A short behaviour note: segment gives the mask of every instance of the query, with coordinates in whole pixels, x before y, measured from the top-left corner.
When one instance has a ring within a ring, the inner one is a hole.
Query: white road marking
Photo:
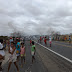
[[[60,54],[46,47],[39,43],[35,41],[35,43],[36,43],[48,50],[53,53],[62,58],[71,63],[72,63],[72,60],[68,59],[67,57],[63,56]]]

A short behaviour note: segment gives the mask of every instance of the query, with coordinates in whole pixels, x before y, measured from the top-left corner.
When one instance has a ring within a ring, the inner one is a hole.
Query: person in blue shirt
[[[19,60],[20,54],[20,42],[18,38],[16,41],[16,43],[17,41],[16,48],[17,60]]]
[[[71,37],[69,35],[69,42],[71,45]]]

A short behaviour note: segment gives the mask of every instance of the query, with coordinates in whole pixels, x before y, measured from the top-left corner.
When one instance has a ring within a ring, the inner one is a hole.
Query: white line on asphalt
[[[46,49],[60,57],[66,60],[71,63],[72,63],[72,60],[68,59],[67,57],[63,56],[60,54],[46,47],[39,43],[35,41],[35,42]]]

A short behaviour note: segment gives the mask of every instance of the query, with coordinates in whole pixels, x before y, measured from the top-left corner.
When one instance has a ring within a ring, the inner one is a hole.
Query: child
[[[32,64],[35,59],[34,55],[35,56],[36,49],[35,48],[34,41],[32,41],[32,46],[31,50],[32,58]]]
[[[52,40],[50,36],[49,38],[49,43],[51,48],[51,46]]]
[[[42,37],[40,35],[40,42],[41,44]]]
[[[47,44],[47,40],[45,36],[44,43],[45,41],[45,46]]]
[[[16,49],[14,45],[14,42],[11,42],[11,47],[9,48],[9,52],[10,56],[9,57],[9,61],[8,72],[9,72],[10,68],[12,63],[14,63],[15,67],[16,65],[17,71],[18,72],[19,72],[19,69],[17,64],[16,63],[17,58],[16,53]]]
[[[21,68],[23,65],[23,58],[24,60],[24,64],[25,62],[25,48],[24,43],[21,43],[21,54],[20,52],[21,56]]]
[[[69,44],[71,44],[71,37],[69,35]]]
[[[17,37],[16,42],[16,51],[17,57],[17,61],[19,61],[20,53],[20,41]]]
[[[50,39],[49,44],[50,42],[50,48],[51,46],[52,41]]]

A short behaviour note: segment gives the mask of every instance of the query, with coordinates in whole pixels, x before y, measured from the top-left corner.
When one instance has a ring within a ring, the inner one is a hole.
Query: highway
[[[28,40],[27,42],[26,40],[25,44],[26,48],[26,64],[23,65],[23,69],[21,66],[21,59],[19,59],[19,62],[17,62],[20,72],[48,72],[46,68],[43,64],[40,58],[39,57],[38,53],[37,52],[35,56],[36,60],[37,61],[34,61],[33,65],[32,62],[31,51],[31,47]],[[3,70],[4,68],[3,72],[7,72],[8,66],[8,60],[7,62],[8,56],[8,51],[5,53],[7,54],[6,57],[6,61],[3,65]],[[17,71],[13,63],[12,64],[10,70],[10,72],[17,72]]]
[[[36,47],[36,53],[35,57],[36,59],[32,65],[31,58],[31,47],[28,40],[27,42],[26,40],[25,44],[26,48],[26,64],[23,65],[23,67],[21,67],[21,61],[20,63],[21,59],[20,58],[19,62],[17,62],[20,72],[72,72],[72,64],[68,62],[64,59],[63,59],[60,57],[54,54],[48,50],[44,48],[47,47],[45,48],[48,48],[64,56],[65,56],[70,59],[71,58],[72,60],[70,53],[72,54],[71,51],[72,50],[71,45],[67,45],[68,47],[67,46],[66,48],[66,43],[64,43],[53,41],[52,43],[52,47],[49,47],[49,42],[47,42],[47,45],[45,45],[43,41],[40,46],[39,44],[41,43],[38,44],[39,43],[35,43]],[[7,60],[8,58],[8,51],[6,51],[6,59],[3,64],[2,67],[3,65],[3,72],[7,72],[8,67],[8,63],[9,64]],[[10,72],[17,72],[17,71],[13,63],[12,64],[12,65],[10,69]],[[44,46],[46,47],[42,47]]]
[[[52,47],[49,46],[49,41],[47,41],[47,45],[45,45],[45,43],[43,41],[39,44],[41,44],[56,52],[66,57],[71,60],[72,60],[72,44],[67,43],[63,42],[56,41],[52,41]]]

